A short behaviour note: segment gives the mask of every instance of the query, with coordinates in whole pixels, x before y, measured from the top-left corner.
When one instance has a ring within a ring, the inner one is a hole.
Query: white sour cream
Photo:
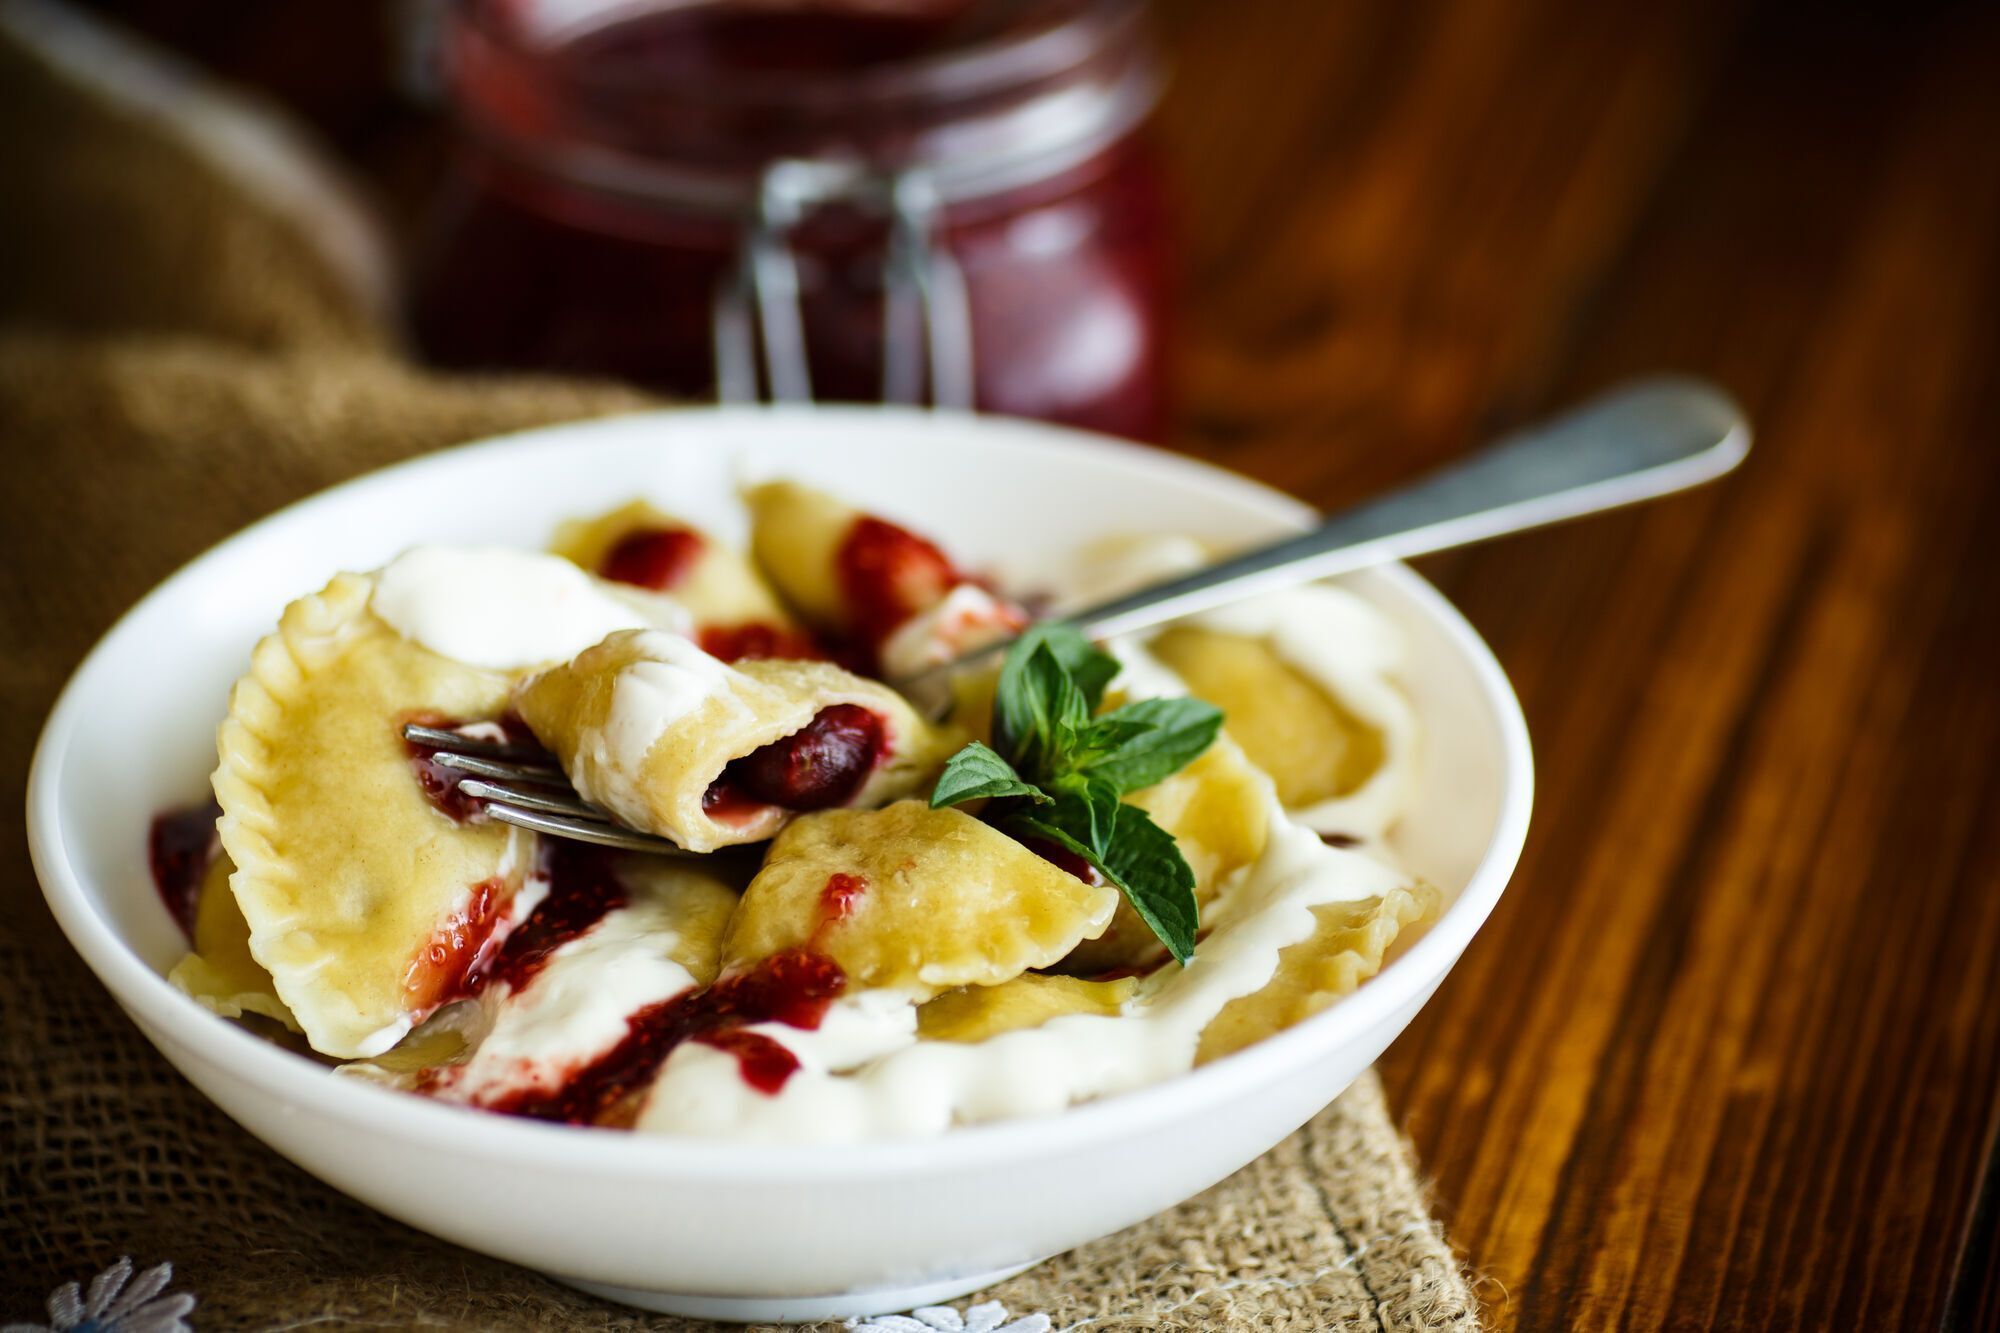
[[[671,727],[701,709],[710,699],[722,699],[741,715],[750,710],[737,691],[756,692],[764,687],[676,633],[657,631],[640,634],[634,646],[643,655],[620,668],[613,682],[611,706],[603,726],[582,736],[570,776],[581,795],[641,828],[652,816],[646,791],[648,754]]]
[[[670,900],[642,898],[609,913],[580,936],[561,945],[521,991],[499,986],[480,999],[489,1026],[466,1064],[437,1070],[430,1093],[444,1100],[488,1105],[523,1091],[557,1089],[580,1068],[611,1049],[628,1034],[628,1018],[641,1009],[689,989],[695,981],[683,966],[666,956],[675,946],[677,915]]]
[[[911,676],[954,659],[979,646],[1007,636],[1019,626],[1018,613],[977,584],[965,583],[954,588],[948,595],[932,607],[908,618],[881,644],[878,655],[885,676],[891,680]]]
[[[370,609],[400,634],[439,654],[478,667],[510,672],[565,661],[619,629],[651,628],[685,632],[691,623],[684,607],[663,595],[606,584],[561,557],[505,547],[419,546],[398,557],[377,574]]]

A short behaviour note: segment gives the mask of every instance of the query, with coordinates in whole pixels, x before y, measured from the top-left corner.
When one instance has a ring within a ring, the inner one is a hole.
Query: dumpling
[[[1291,666],[1264,640],[1192,626],[1174,626],[1157,635],[1148,646],[1152,654],[1184,680],[1192,693],[1223,708],[1229,734],[1277,785],[1280,798],[1287,808],[1301,808],[1353,793],[1380,767],[1385,753],[1382,733],[1350,712],[1338,698]]]
[[[1420,732],[1412,705],[1394,680],[1404,655],[1403,635],[1388,615],[1336,584],[1317,584],[1263,596],[1203,614],[1194,623],[1165,629],[1146,645],[1150,656],[1171,670],[1191,692],[1224,708],[1226,730],[1276,783],[1284,807],[1299,821],[1319,831],[1372,840],[1389,830],[1404,809],[1415,773]]]
[[[507,674],[450,660],[401,636],[370,609],[371,576],[344,574],[286,608],[277,631],[257,645],[218,734],[218,765],[212,781],[222,814],[217,827],[223,851],[237,867],[229,882],[248,928],[248,948],[315,1049],[336,1057],[366,1057],[386,1050],[453,993],[485,940],[503,920],[531,860],[531,836],[502,823],[460,822],[427,796],[399,730],[407,719],[492,719],[507,706],[512,680]]]
[[[1154,786],[1130,795],[1129,801],[1147,811],[1156,824],[1172,834],[1195,876],[1195,897],[1204,914],[1232,874],[1256,860],[1264,851],[1272,809],[1271,780],[1248,762],[1243,752],[1225,733],[1187,767]],[[1084,976],[1149,965],[1166,959],[1164,947],[1130,904],[1121,900],[1111,925],[1100,937],[1083,943],[1062,965],[1064,971]]]
[[[946,992],[921,1005],[916,1013],[919,1038],[964,1043],[980,1042],[1004,1032],[1039,1026],[1055,1018],[1075,1014],[1117,1016],[1137,989],[1137,979],[1130,977],[1099,981],[1040,973],[1025,973],[998,985],[964,987]]]
[[[559,527],[549,549],[601,578],[667,593],[689,611],[697,639],[707,651],[727,661],[756,657],[816,658],[825,656],[810,634],[798,625],[757,570],[741,554],[639,499],[593,519],[568,521]]]
[[[193,950],[169,972],[169,981],[213,1012],[232,1019],[253,1013],[276,1021],[297,1032],[300,1025],[278,995],[271,976],[251,955],[249,927],[228,884],[235,868],[225,855],[213,859],[198,891],[193,930]]]
[[[659,834],[696,853],[769,838],[799,811],[878,804],[915,792],[931,781],[960,738],[923,720],[895,691],[824,662],[757,660],[727,665],[680,636],[656,630],[615,633],[566,664],[525,681],[515,701],[522,720],[557,756],[580,793],[631,826]]]
[[[752,557],[807,622],[851,645],[893,678],[911,675],[1022,628],[1026,615],[959,571],[936,545],[901,526],[862,512],[824,492],[792,482],[772,482],[752,488],[745,497],[752,519]]]
[[[1263,988],[1229,1002],[1203,1030],[1197,1052],[1197,1065],[1230,1054],[1327,1008],[1379,971],[1386,955],[1402,932],[1424,921],[1437,910],[1439,895],[1435,887],[1419,881],[1360,901],[1328,903],[1312,908],[1318,922],[1313,935],[1280,951],[1277,972]]]
[[[926,997],[959,985],[991,986],[1056,961],[1107,925],[1120,897],[1115,889],[1074,877],[981,821],[955,809],[934,810],[913,799],[872,811],[829,811],[800,818],[778,837],[731,920],[724,946],[725,973],[794,947],[831,956],[856,988],[895,988]]]

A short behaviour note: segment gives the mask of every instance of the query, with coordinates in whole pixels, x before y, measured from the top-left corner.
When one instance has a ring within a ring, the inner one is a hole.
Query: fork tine
[[[493,818],[538,832],[615,848],[667,855],[690,856],[696,855],[662,838],[634,832],[612,824],[589,822],[571,817],[537,812],[500,802],[487,802],[485,809]]]
[[[467,777],[458,784],[458,790],[468,797],[488,801],[499,801],[522,808],[602,823],[612,822],[610,815],[583,801],[580,797],[560,795],[554,787],[546,787],[539,791]]]
[[[568,780],[558,768],[502,761],[440,749],[429,757],[438,766],[486,778],[524,782],[546,787],[568,787]]]
[[[466,736],[460,733],[409,723],[402,728],[404,740],[445,751],[497,759],[507,759],[528,762],[553,762],[544,749],[534,745],[499,742]]]

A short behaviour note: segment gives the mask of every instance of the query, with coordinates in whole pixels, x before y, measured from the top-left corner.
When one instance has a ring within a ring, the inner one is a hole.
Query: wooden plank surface
[[[1623,375],[1667,367],[1710,375],[1741,396],[1760,429],[1753,460],[1722,488],[1425,564],[1493,643],[1523,696],[1541,771],[1534,827],[1518,877],[1484,933],[1382,1067],[1498,1328],[2000,1328],[2000,976],[2000,564],[1990,546],[2000,481],[2000,13],[1970,5],[1684,3],[1171,0],[1159,17],[1177,75],[1159,124],[1178,177],[1187,254],[1180,374],[1184,447],[1328,505],[1355,498]],[[380,86],[383,31],[370,6],[130,0],[109,7],[230,74],[270,87],[307,114],[407,213],[435,161],[435,127]]]

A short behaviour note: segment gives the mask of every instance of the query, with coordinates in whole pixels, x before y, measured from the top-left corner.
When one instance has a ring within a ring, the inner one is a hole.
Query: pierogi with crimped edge
[[[249,949],[316,1050],[342,1058],[380,1054],[431,1011],[460,962],[452,938],[505,911],[526,873],[530,837],[509,825],[460,823],[426,797],[399,731],[403,721],[428,717],[487,718],[503,710],[513,682],[502,673],[453,661],[405,639],[371,611],[372,577],[340,574],[323,590],[288,606],[276,633],[258,644],[218,734],[219,763],[213,778],[222,848],[237,868],[228,881],[249,929]]]
[[[176,985],[220,1016],[288,1026],[354,1076],[467,1107],[561,1122],[775,1142],[855,1142],[1043,1113],[1171,1077],[1317,1014],[1368,981],[1438,909],[1439,893],[1395,864],[1393,830],[1416,781],[1417,721],[1396,682],[1401,643],[1380,612],[1337,586],[1277,593],[1110,645],[1080,706],[1037,686],[1075,734],[1140,714],[1202,714],[1204,730],[1161,767],[1124,768],[1111,821],[1055,822],[1053,791],[1081,800],[1087,773],[1013,772],[1007,762],[1055,763],[996,725],[997,669],[959,676],[945,721],[932,721],[887,683],[1025,625],[1020,603],[965,575],[941,545],[831,493],[779,480],[749,490],[749,556],[643,500],[561,526],[549,556],[493,547],[420,547],[372,574],[347,574],[290,606],[255,653],[217,738],[221,852],[205,871]],[[414,720],[549,762],[609,818],[676,843],[685,857],[615,852],[514,829],[400,734]],[[1098,599],[1202,561],[1198,543],[1148,539],[1105,551],[1066,588],[1027,587],[1031,605]],[[1174,927],[1119,887],[1151,861],[1108,859],[1135,815],[1192,900]],[[972,740],[1008,752],[971,760],[983,784],[947,795],[938,780]]]
[[[876,811],[833,811],[802,817],[778,837],[732,919],[724,948],[724,968],[737,969],[787,949],[808,947],[836,961],[853,985],[898,990],[922,999],[955,986],[992,985],[1055,962],[1105,928],[1119,900],[1114,888],[1083,881],[964,812],[905,800]]]
[[[1434,886],[1418,881],[1363,900],[1322,905],[1313,909],[1317,923],[1311,935],[1281,951],[1276,973],[1262,988],[1231,1001],[1203,1031],[1196,1062],[1208,1063],[1318,1013],[1376,974],[1403,932],[1436,912],[1440,896]]]
[[[570,662],[525,681],[515,699],[519,714],[535,735],[557,755],[580,793],[631,827],[658,834],[695,853],[768,839],[801,810],[885,803],[925,787],[957,744],[955,733],[932,726],[892,689],[826,662],[761,660],[726,665],[686,638],[658,630],[614,633]]]

